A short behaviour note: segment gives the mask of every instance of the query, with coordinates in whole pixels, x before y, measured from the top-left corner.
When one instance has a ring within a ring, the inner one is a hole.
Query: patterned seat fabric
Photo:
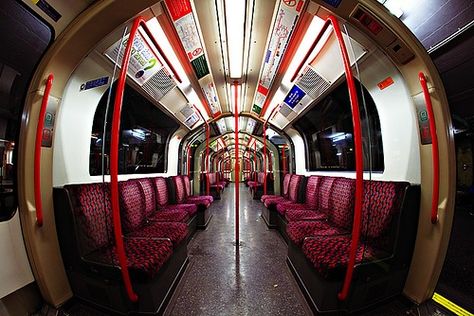
[[[187,236],[187,225],[183,223],[175,223],[169,222],[165,223],[159,222],[148,222],[145,216],[144,210],[145,208],[145,202],[142,198],[140,184],[138,180],[127,180],[129,181],[119,182],[119,192],[122,220],[123,231],[127,236],[136,237],[163,238],[170,238],[174,245],[179,244]]]
[[[167,211],[174,210],[185,211],[189,216],[190,217],[194,216],[198,211],[198,208],[196,204],[169,204],[161,209],[161,211]]]
[[[282,203],[286,201],[288,201],[288,199],[282,196],[276,196],[274,197],[270,197],[265,200],[264,205],[268,208],[269,208],[278,204],[278,203]]]
[[[135,231],[128,234],[127,237],[132,237],[157,238],[166,238],[170,239],[174,246],[179,244],[186,239],[188,232],[188,228],[185,223],[173,222],[152,222],[148,225],[144,226],[140,229]]]
[[[163,265],[172,255],[172,243],[168,240],[158,240],[142,238],[124,238],[124,245],[127,256],[127,265],[131,272],[142,273],[150,277],[156,276],[156,274]],[[104,264],[112,264],[118,266],[119,264],[115,246],[110,246],[96,251],[86,256],[87,260]]]
[[[329,215],[330,211],[330,202],[329,202],[334,182],[336,178],[332,177],[322,177],[319,187],[318,194],[317,193],[318,207],[319,211],[320,211],[328,215]]]
[[[191,189],[189,178],[186,176],[180,176],[181,180],[184,185],[184,193],[185,203],[188,204],[202,205],[206,208],[208,208],[213,201],[213,197],[209,195],[198,196],[194,195],[190,195]]]
[[[304,210],[294,208],[293,210],[293,208],[288,210],[285,214],[285,218],[287,222],[304,221],[312,221],[327,220],[327,218],[326,214],[317,211],[311,210]]]
[[[300,189],[300,185],[303,179],[303,176],[301,175],[296,175],[296,174],[292,176],[289,183],[288,192],[288,199],[294,202],[298,202],[298,194]]]
[[[183,210],[169,209],[170,210],[165,210],[159,211],[153,214],[152,216],[148,217],[149,222],[150,221],[167,222],[181,222],[185,223],[189,220],[190,216],[187,212]]]
[[[110,184],[96,183],[91,184],[73,185],[68,187],[72,194],[73,211],[79,244],[79,250],[82,256],[101,248],[107,247],[113,243],[113,235],[112,212],[110,197]]]
[[[283,183],[282,195],[262,195],[261,200],[264,204],[267,198],[282,197],[287,197],[288,195],[288,189],[290,180],[292,175],[291,174],[287,174],[284,176]]]
[[[326,278],[342,278],[346,269],[349,258],[349,251],[351,244],[351,236],[334,236],[330,237],[326,236],[319,236],[305,239],[303,243],[303,252],[308,259],[322,276]],[[356,264],[372,260],[375,257],[379,257],[383,255],[377,253],[373,248],[363,243],[358,246],[356,253]]]
[[[324,236],[328,236],[343,235],[348,234],[348,231],[332,226],[328,222],[324,221],[297,221],[295,222],[289,222],[287,226],[287,232],[288,236],[292,242],[299,246],[302,244],[306,237]]]
[[[295,209],[306,210],[317,210],[317,200],[318,184],[320,180],[320,176],[310,176],[308,179],[305,191],[305,203],[287,202],[278,203],[276,208],[279,213],[283,215],[289,210]]]
[[[126,234],[140,229],[146,224],[145,209],[145,199],[142,198],[140,183],[136,180],[129,180],[127,181],[119,182],[119,193],[120,207],[123,230],[124,234]]]
[[[355,193],[355,179],[339,178],[335,178],[333,186],[329,200],[330,205],[328,217],[332,225],[344,229],[351,229],[353,224],[354,201]]]
[[[392,221],[399,213],[401,207],[403,192],[410,184],[402,182],[364,181],[364,197],[362,211],[362,236],[370,246],[390,252],[392,251],[394,236],[390,236],[390,229]]]

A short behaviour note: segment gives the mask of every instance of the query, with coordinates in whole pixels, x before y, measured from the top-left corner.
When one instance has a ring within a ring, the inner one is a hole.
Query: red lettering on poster
[[[184,16],[192,12],[192,9],[191,4],[189,0],[165,0],[166,5],[171,16],[173,20],[174,21],[175,21]]]
[[[259,85],[257,91],[262,94],[266,96],[268,93],[268,89],[261,85]]]

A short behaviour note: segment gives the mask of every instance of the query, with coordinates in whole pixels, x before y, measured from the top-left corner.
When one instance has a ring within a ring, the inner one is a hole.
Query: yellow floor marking
[[[454,303],[437,293],[434,293],[432,299],[436,302],[449,310],[457,315],[462,316],[474,316],[474,314],[466,310]]]

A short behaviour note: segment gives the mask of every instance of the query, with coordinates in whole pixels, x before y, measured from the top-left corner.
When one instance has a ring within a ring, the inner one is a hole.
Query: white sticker
[[[137,32],[133,44],[127,73],[135,82],[141,86],[145,83],[163,67],[158,58],[140,33],[141,32]],[[107,49],[104,54],[114,62],[117,60],[117,56],[120,46],[122,47],[118,61],[118,65],[121,66],[124,51],[127,44],[129,35],[127,35],[122,41],[122,45],[120,40]]]

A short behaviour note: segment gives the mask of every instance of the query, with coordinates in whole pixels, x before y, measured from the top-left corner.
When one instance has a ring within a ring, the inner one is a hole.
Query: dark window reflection
[[[347,86],[344,81],[326,97],[320,101],[307,113],[294,124],[304,137],[307,148],[308,171],[328,170],[355,171],[355,164],[353,132],[352,114]],[[384,167],[382,142],[379,117],[373,99],[364,87],[363,89],[364,96],[362,97],[361,85],[356,81],[358,96],[361,109],[362,139],[363,145],[364,169],[375,171],[383,171]],[[363,108],[362,100],[365,100],[366,112]]]
[[[23,110],[23,106],[29,82],[40,59],[47,48],[53,36],[50,28],[19,3],[13,0],[1,0],[0,5],[0,33],[2,37],[2,48],[0,52],[0,155],[1,159],[0,166],[0,221],[11,219],[17,208],[16,163],[16,146],[19,132],[20,120]]]
[[[166,173],[167,146],[170,136],[179,126],[176,122],[131,87],[126,86],[124,93],[121,121],[121,130],[119,156],[119,174]],[[90,165],[89,170],[91,175],[102,175],[102,152],[104,121],[109,90],[107,90],[101,99],[95,114],[91,138]],[[115,89],[113,89],[108,114],[104,156],[104,174],[109,174],[110,135]]]

